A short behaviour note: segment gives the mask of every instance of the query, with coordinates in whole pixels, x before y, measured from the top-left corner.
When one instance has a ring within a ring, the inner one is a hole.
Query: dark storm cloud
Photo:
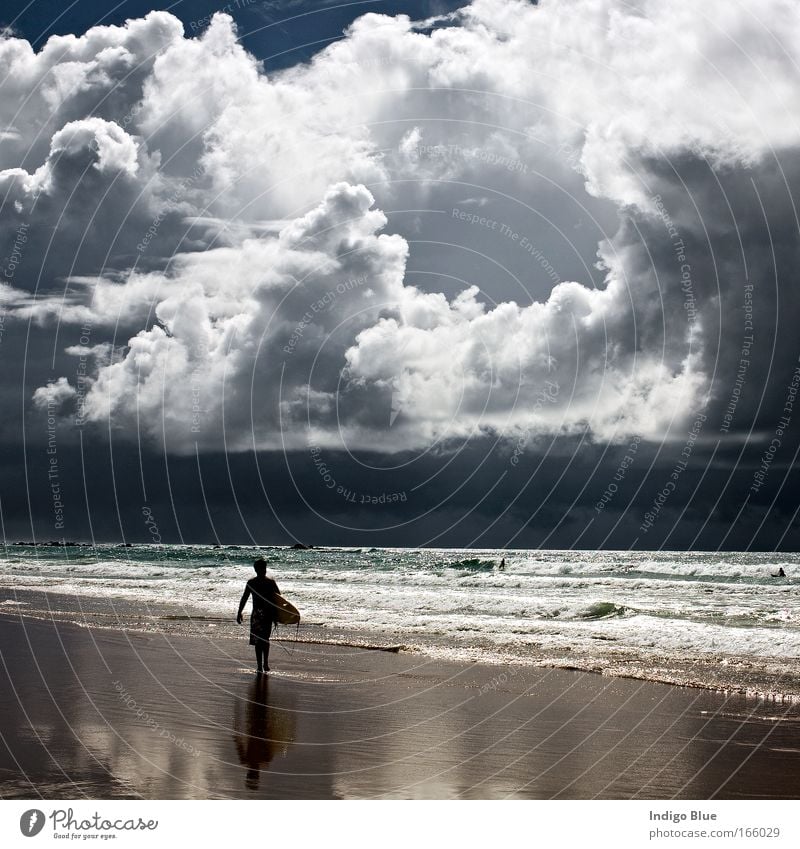
[[[678,451],[656,457],[651,445],[642,445],[619,477],[630,447],[577,446],[572,439],[545,458],[528,453],[515,468],[509,465],[509,455],[484,443],[470,444],[453,464],[448,456],[398,457],[399,470],[368,470],[385,462],[385,456],[322,452],[323,475],[312,453],[207,455],[200,458],[139,454],[128,440],[108,447],[85,434],[81,445],[58,442],[58,484],[63,513],[55,512],[47,440],[29,441],[24,475],[19,445],[2,454],[2,501],[7,538],[122,540],[142,543],[188,541],[242,545],[303,543],[352,546],[413,545],[495,547],[604,548],[793,549],[800,543],[797,521],[797,473],[784,464],[776,464],[762,493],[748,500],[747,493],[761,458],[757,451],[719,458],[709,467],[712,451],[697,451],[646,534],[640,529],[646,514],[653,510],[681,455]],[[325,474],[337,481],[332,490]],[[55,527],[60,515],[65,526]]]
[[[455,18],[419,28],[400,18],[366,16],[312,63],[265,76],[225,16],[184,28],[166,13],[33,50],[19,39],[4,40],[6,129],[0,149],[1,235],[7,270],[0,356],[9,358],[0,390],[17,413],[8,418],[10,527],[18,526],[23,478],[12,462],[26,427],[29,471],[48,459],[53,427],[70,500],[83,491],[80,439],[105,448],[92,454],[88,501],[105,532],[142,537],[140,510],[149,504],[170,538],[198,536],[273,541],[306,536],[330,542],[643,547],[785,544],[794,538],[791,467],[798,443],[796,315],[797,217],[792,196],[800,138],[785,110],[800,42],[798,13],[776,1],[763,21],[726,4],[640,4],[635,13],[619,2],[527,3],[481,0]],[[31,472],[31,509],[44,529],[54,517],[52,490]],[[75,535],[87,535],[89,514],[78,498],[66,518]],[[585,26],[564,45],[564,23],[575,15]],[[769,60],[770,85],[754,73]]]
[[[705,371],[711,378],[709,416],[716,431],[723,424],[725,431],[767,433],[775,424],[776,414],[780,412],[800,354],[796,324],[798,312],[797,268],[800,257],[800,230],[793,191],[798,181],[800,161],[795,151],[776,151],[747,168],[712,168],[707,161],[687,156],[648,164],[648,183],[676,230],[670,236],[665,219],[635,219],[641,266],[652,264],[650,297],[663,299],[664,308],[642,316],[657,330],[663,321],[690,325],[694,320],[699,326],[697,344],[702,350]],[[684,263],[678,259],[675,244],[683,244]],[[730,421],[722,418],[732,408]]]

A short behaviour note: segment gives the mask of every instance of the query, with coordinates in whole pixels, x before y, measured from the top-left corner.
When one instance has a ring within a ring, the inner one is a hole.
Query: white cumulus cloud
[[[759,4],[593,0],[545,1],[477,0],[436,23],[367,13],[309,63],[273,74],[241,48],[231,18],[218,14],[200,38],[187,38],[176,18],[162,11],[119,27],[95,27],[83,36],[51,38],[39,53],[13,36],[0,40],[2,235],[9,243],[21,221],[30,228],[27,262],[4,299],[17,319],[92,326],[93,377],[81,390],[60,379],[36,391],[36,401],[77,402],[86,419],[161,442],[171,451],[273,449],[317,443],[394,452],[477,435],[588,433],[612,441],[632,432],[658,440],[706,404],[719,352],[714,346],[731,281],[710,278],[699,259],[676,260],[675,237],[689,250],[710,237],[701,209],[720,174],[758,174],[776,152],[798,149],[800,126],[793,111],[800,49],[800,11],[786,0]],[[537,253],[522,251],[534,227],[547,244]],[[585,273],[562,276],[560,262]]]

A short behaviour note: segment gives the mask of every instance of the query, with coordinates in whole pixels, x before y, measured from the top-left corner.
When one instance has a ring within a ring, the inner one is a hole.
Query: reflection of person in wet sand
[[[250,644],[255,646],[258,674],[269,671],[269,642],[276,608],[273,600],[281,592],[273,578],[267,576],[267,562],[261,558],[254,562],[256,577],[247,582],[237,613],[237,623],[241,624],[243,611],[249,597],[252,593],[253,605],[250,622]]]
[[[246,769],[245,785],[250,790],[256,790],[259,786],[261,772],[267,770],[275,756],[285,756],[294,739],[295,727],[295,713],[289,710],[271,707],[268,702],[268,679],[264,676],[257,678],[250,689],[248,701],[237,698],[233,722],[234,738],[239,760]]]

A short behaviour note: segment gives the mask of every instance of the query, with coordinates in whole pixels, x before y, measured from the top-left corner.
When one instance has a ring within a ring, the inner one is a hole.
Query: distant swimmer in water
[[[277,584],[271,577],[267,577],[267,562],[261,558],[254,562],[255,577],[248,581],[239,605],[236,621],[240,625],[243,619],[242,612],[251,594],[253,599],[253,605],[250,620],[250,644],[256,647],[257,673],[268,672],[269,642],[276,609],[274,598],[281,593]]]
[[[783,567],[780,567],[777,573],[775,572],[771,573],[772,578],[773,577],[786,577],[785,571],[784,571]]]
[[[502,558],[499,566],[499,570],[505,570],[505,558]]]

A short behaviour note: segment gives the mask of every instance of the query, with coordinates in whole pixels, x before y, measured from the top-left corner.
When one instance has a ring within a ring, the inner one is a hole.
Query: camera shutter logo
[[[44,826],[45,822],[45,815],[41,810],[35,809],[31,809],[22,814],[20,821],[20,829],[23,835],[30,837],[38,835]]]

